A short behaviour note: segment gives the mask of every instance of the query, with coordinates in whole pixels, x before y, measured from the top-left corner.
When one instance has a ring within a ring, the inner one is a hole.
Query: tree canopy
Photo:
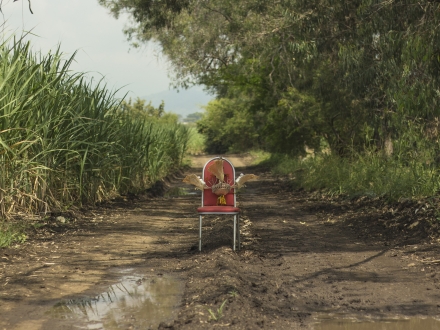
[[[127,101],[122,101],[120,108],[122,112],[130,113],[130,116],[136,120],[147,121],[159,121],[161,122],[177,124],[179,117],[178,115],[171,112],[165,112],[165,104],[163,101],[157,108],[152,105],[151,102],[147,103],[145,99],[136,98],[133,103],[131,99]]]
[[[317,148],[324,139],[333,151],[343,155],[354,149],[360,149],[366,145],[375,145],[380,151],[387,142],[402,140],[409,125],[416,125],[423,136],[436,142],[438,137],[440,49],[440,3],[434,1],[330,0],[305,1],[301,0],[188,0],[184,1],[134,0],[98,0],[116,15],[126,11],[132,16],[134,24],[126,29],[127,36],[134,42],[157,41],[173,65],[176,86],[203,84],[221,99],[247,99],[247,105],[234,108],[230,116],[247,117],[259,133],[258,143],[267,149],[289,153],[301,153],[305,144]]]

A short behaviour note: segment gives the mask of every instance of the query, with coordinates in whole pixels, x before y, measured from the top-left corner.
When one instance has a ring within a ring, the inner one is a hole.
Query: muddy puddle
[[[314,326],[314,330],[440,330],[440,321],[432,318],[413,318],[409,319],[393,319],[381,320],[359,321],[348,319],[333,319],[323,320]]]
[[[202,191],[191,188],[173,187],[172,186],[164,195],[164,197],[168,197],[169,198],[182,196],[193,195],[201,195],[201,192]]]
[[[148,277],[136,276],[123,276],[119,282],[109,287],[103,292],[95,296],[63,301],[55,305],[48,313],[58,327],[63,325],[73,329],[104,329],[108,330],[119,329],[156,329],[161,322],[169,322],[176,318],[182,295],[183,285],[181,281],[175,278],[167,276]]]

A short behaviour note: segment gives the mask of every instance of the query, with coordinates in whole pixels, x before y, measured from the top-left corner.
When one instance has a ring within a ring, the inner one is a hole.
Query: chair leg
[[[233,233],[233,251],[235,251],[236,247],[236,233],[237,225],[236,227],[237,221],[237,217],[235,214],[234,216]]]
[[[238,250],[240,250],[240,218],[238,214],[237,217],[237,227],[238,243]]]
[[[202,245],[202,215],[200,215],[199,218],[199,251],[201,251]]]

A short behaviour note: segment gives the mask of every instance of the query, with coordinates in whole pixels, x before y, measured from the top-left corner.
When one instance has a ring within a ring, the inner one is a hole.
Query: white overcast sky
[[[158,50],[152,46],[146,47],[142,50],[131,48],[122,31],[127,19],[123,16],[117,20],[109,14],[108,10],[98,4],[97,0],[31,0],[33,15],[28,8],[28,0],[0,0],[3,17],[0,13],[0,29],[9,34],[21,35],[23,31],[30,31],[37,36],[28,37],[31,41],[33,49],[45,53],[56,48],[60,43],[62,52],[69,55],[77,50],[76,63],[70,68],[78,72],[90,72],[89,75],[98,78],[104,76],[108,87],[112,90],[123,88],[116,96],[121,97],[128,92],[130,97],[142,97],[170,89],[170,81],[168,77],[166,61],[157,54]]]

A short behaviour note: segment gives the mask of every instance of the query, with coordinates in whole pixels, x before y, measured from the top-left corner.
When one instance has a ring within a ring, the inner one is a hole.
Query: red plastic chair
[[[204,189],[202,193],[202,206],[197,209],[199,216],[199,251],[201,251],[202,245],[202,222],[203,216],[212,214],[233,215],[234,226],[233,227],[233,249],[235,252],[236,246],[236,239],[238,234],[238,249],[240,249],[239,213],[240,209],[236,205],[236,196],[233,188],[231,189],[228,194],[225,195],[226,205],[218,205],[218,196],[213,193],[211,189]],[[202,177],[207,186],[210,187],[218,182],[218,180],[213,174],[208,171],[209,166],[217,159],[223,159],[224,181],[232,186],[235,182],[235,169],[230,161],[222,157],[215,157],[206,163],[203,168]]]

